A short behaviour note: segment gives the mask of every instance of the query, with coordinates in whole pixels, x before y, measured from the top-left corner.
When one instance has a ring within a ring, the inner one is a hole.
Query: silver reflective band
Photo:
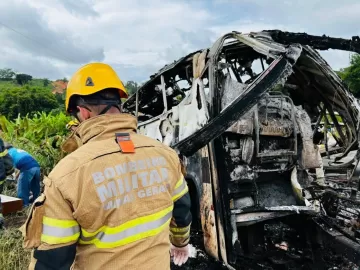
[[[186,182],[183,178],[182,182],[183,181],[181,185],[177,188],[175,189],[172,195],[173,197],[181,193],[186,187]]]
[[[105,243],[110,243],[119,241],[127,238],[131,236],[155,229],[160,227],[168,222],[172,216],[172,211],[159,219],[149,222],[142,224],[140,224],[117,233],[111,234],[105,234],[104,232],[100,232],[94,236],[92,237],[86,237],[82,235],[81,236],[81,240],[87,242],[92,240],[96,238],[102,242]]]
[[[43,224],[43,230],[42,234],[49,236],[61,238],[59,237],[69,237],[74,235],[80,232],[80,229],[78,225],[72,227],[66,228],[53,227],[53,226]]]

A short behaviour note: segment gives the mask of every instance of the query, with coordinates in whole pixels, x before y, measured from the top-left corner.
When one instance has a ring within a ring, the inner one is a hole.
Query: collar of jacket
[[[65,152],[70,153],[72,152],[82,145],[87,143],[91,141],[102,140],[111,138],[115,138],[115,133],[120,132],[129,133],[136,132],[137,126],[137,122],[136,118],[129,114],[125,114],[106,114],[94,117],[87,120],[81,123],[65,142],[62,147]]]

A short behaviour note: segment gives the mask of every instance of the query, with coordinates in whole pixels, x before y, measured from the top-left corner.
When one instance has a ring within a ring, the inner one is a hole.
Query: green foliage
[[[4,69],[0,69],[0,80],[5,81],[9,81],[13,80],[14,76],[15,78],[15,73],[12,69],[6,68]]]
[[[46,79],[34,79],[34,78],[29,82],[28,81],[27,85],[32,86],[38,88],[46,89],[49,92],[51,92],[53,88],[53,87],[50,80]]]
[[[342,117],[340,115],[336,115],[335,113],[335,116],[339,124],[342,124],[343,122]],[[330,115],[331,114],[327,114],[327,117],[328,121],[326,121],[330,124],[333,124],[333,121]],[[325,121],[325,116],[323,116],[321,120],[321,123],[324,123]]]
[[[19,114],[23,115],[32,114],[39,111],[50,112],[50,111],[59,107],[59,103],[57,101],[55,96],[51,92],[46,89],[42,88],[38,88],[32,87],[27,85],[23,87],[8,87],[4,88],[0,86],[0,114],[5,116],[10,119],[15,119]]]
[[[360,55],[358,54],[353,54],[351,58],[350,66],[340,70],[337,73],[340,77],[348,86],[355,96],[359,98],[360,96]]]
[[[55,93],[55,97],[58,103],[58,108],[57,108],[53,110],[52,109],[52,113],[57,112],[65,112],[65,105],[66,93],[66,89],[64,92],[60,94],[61,93]]]
[[[128,94],[129,96],[133,94],[137,91],[140,86],[137,82],[132,81],[128,81],[125,86],[125,87],[128,92]]]
[[[17,74],[15,78],[18,84],[23,85],[27,83],[32,80],[32,76],[27,74]]]
[[[19,117],[13,121],[9,121],[6,117],[0,115],[0,127],[3,132],[2,135],[5,141],[12,143],[16,147],[18,147],[27,151],[35,157],[41,166],[44,174],[48,174],[55,165],[62,157],[62,153],[60,149],[61,145],[64,141],[68,132],[65,127],[71,118],[63,113],[55,114],[57,115],[43,113],[37,113],[31,118],[28,116],[21,118]]]
[[[50,84],[50,81],[48,79],[44,79],[43,82],[43,86],[46,87]]]

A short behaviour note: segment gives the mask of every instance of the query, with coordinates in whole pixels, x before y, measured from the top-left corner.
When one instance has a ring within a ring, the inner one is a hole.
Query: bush
[[[32,76],[27,74],[17,74],[15,78],[18,84],[23,85],[27,83],[32,80]]]
[[[0,127],[3,132],[2,136],[4,140],[9,142],[15,146],[28,152],[33,155],[35,159],[39,162],[43,174],[48,174],[59,160],[63,157],[63,153],[61,151],[61,145],[65,140],[68,132],[65,127],[68,122],[71,118],[63,113],[62,112],[57,114],[36,113],[32,118],[27,115],[26,117],[22,118],[19,117],[13,121],[8,120],[5,116],[0,116]]]
[[[23,87],[0,87],[0,114],[5,116],[9,119],[15,119],[19,114],[23,116],[29,114],[33,114],[40,111],[48,112],[59,107],[59,104],[56,98],[49,90],[45,88],[33,87],[27,85]]]

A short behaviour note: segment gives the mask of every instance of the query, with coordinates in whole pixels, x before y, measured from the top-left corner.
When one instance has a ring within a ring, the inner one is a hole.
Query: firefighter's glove
[[[174,264],[180,266],[186,263],[188,259],[189,255],[189,246],[187,245],[183,247],[176,247],[171,244],[171,249],[170,251],[173,258],[173,260]]]

